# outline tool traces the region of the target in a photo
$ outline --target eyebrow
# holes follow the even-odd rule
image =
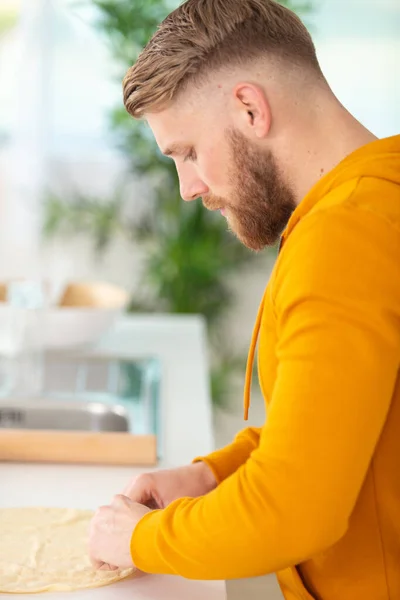
[[[186,154],[189,150],[190,152],[191,147],[189,144],[175,143],[168,147],[164,150],[162,150],[162,153],[166,156],[177,155],[181,155]]]

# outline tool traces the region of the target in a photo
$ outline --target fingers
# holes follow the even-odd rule
[[[127,496],[123,494],[118,494],[113,497],[112,504],[112,506],[117,506],[115,507],[122,506],[131,505],[133,502],[133,500]]]
[[[92,565],[92,567],[96,570],[100,570],[105,563],[96,559],[91,556],[90,557],[90,561]]]
[[[91,558],[91,563],[93,567],[95,570],[110,571],[114,571],[118,570],[118,567],[93,558]]]
[[[152,484],[151,478],[146,475],[148,474],[142,474],[130,481],[128,485],[124,488],[123,494],[135,501],[143,503],[143,500],[146,500],[149,494]]]
[[[147,508],[134,502],[124,495],[120,494],[115,496],[109,506],[102,506],[95,512],[89,528],[89,555],[93,568],[97,570],[114,571],[120,568],[127,568],[133,566],[130,550],[130,543],[133,531],[138,521],[146,514]]]
[[[108,563],[102,563],[102,564],[98,569],[98,570],[109,571],[117,571],[119,567],[111,565]]]
[[[129,483],[125,488],[123,493],[133,501],[147,506],[152,509],[160,507],[157,499],[156,486],[152,474],[141,474]]]
[[[118,570],[118,567],[107,562],[102,561],[98,559],[96,555],[95,544],[96,537],[95,536],[97,528],[103,523],[104,519],[104,514],[107,514],[109,507],[102,506],[98,509],[95,514],[91,522],[89,530],[89,556],[92,566],[95,570],[110,571],[114,571]],[[101,527],[104,528],[104,523]]]
[[[90,523],[89,530],[89,556],[92,567],[96,570],[116,570],[117,567],[98,559],[96,555],[96,543],[98,532],[103,530],[105,525],[105,517],[109,510],[109,506],[100,506],[96,511]]]
[[[133,489],[137,481],[140,476],[137,476],[128,482],[128,483],[124,488],[122,492],[123,494],[129,497],[130,495],[131,490]]]
[[[156,510],[160,508],[162,508],[154,498],[152,498],[145,503],[145,506],[149,508],[151,510]]]

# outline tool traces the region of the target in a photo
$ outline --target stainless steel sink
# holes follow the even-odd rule
[[[161,368],[159,359],[152,357],[125,358],[117,355],[110,356],[96,353],[90,349],[80,351],[73,349],[67,351],[46,353],[44,363],[44,374],[40,396],[32,397],[9,393],[0,396],[0,431],[6,428],[60,431],[127,432],[133,435],[156,435],[159,457],[162,457],[162,435],[160,402]]]
[[[25,429],[88,431],[115,432],[126,432],[130,430],[130,425],[128,412],[124,407],[117,404],[109,405],[98,402],[83,402],[71,400],[65,401],[39,399],[23,401],[9,400],[0,402],[0,428]]]

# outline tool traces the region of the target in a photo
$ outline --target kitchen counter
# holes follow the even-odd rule
[[[96,348],[96,352],[110,356],[114,353],[127,358],[154,356],[160,359],[162,366],[162,378],[161,383],[163,460],[156,468],[167,468],[189,463],[196,456],[210,452],[214,449],[211,405],[209,389],[205,321],[195,316],[154,315],[148,316],[136,315],[122,318]],[[42,506],[93,509],[110,502],[113,496],[122,491],[129,479],[143,470],[139,468],[48,464],[20,464],[0,462],[0,507]],[[70,594],[60,593],[39,594],[32,597],[47,600],[120,600],[226,600],[225,583],[188,581],[178,577],[162,576],[144,576],[105,587],[79,591]],[[0,593],[0,597],[21,598],[27,595],[6,595]]]
[[[44,506],[65,507],[84,509],[94,509],[103,504],[108,504],[114,494],[120,493],[129,479],[141,470],[122,467],[107,467],[52,465],[14,464],[0,463],[0,479],[1,483],[0,500],[0,507]],[[143,576],[109,586],[74,592],[69,594],[61,593],[38,594],[33,597],[47,600],[86,600],[226,600],[225,582],[204,582],[190,581],[179,577],[142,575]],[[11,595],[0,593],[1,598],[26,598],[26,595],[15,594]]]
[[[31,600],[148,600],[225,600],[226,596],[223,583],[213,582],[200,582],[185,580],[179,577],[163,576],[150,576],[147,575],[100,588],[95,588],[73,592],[54,592],[39,594],[29,594]],[[0,598],[12,600],[17,599],[28,599],[26,594],[0,594]]]

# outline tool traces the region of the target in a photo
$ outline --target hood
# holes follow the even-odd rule
[[[387,180],[400,186],[400,135],[387,138],[376,140],[358,149],[344,159],[315,185],[301,202],[293,213],[282,236],[282,240],[284,241],[302,217],[306,214],[333,189],[350,180],[361,177],[369,177]]]

